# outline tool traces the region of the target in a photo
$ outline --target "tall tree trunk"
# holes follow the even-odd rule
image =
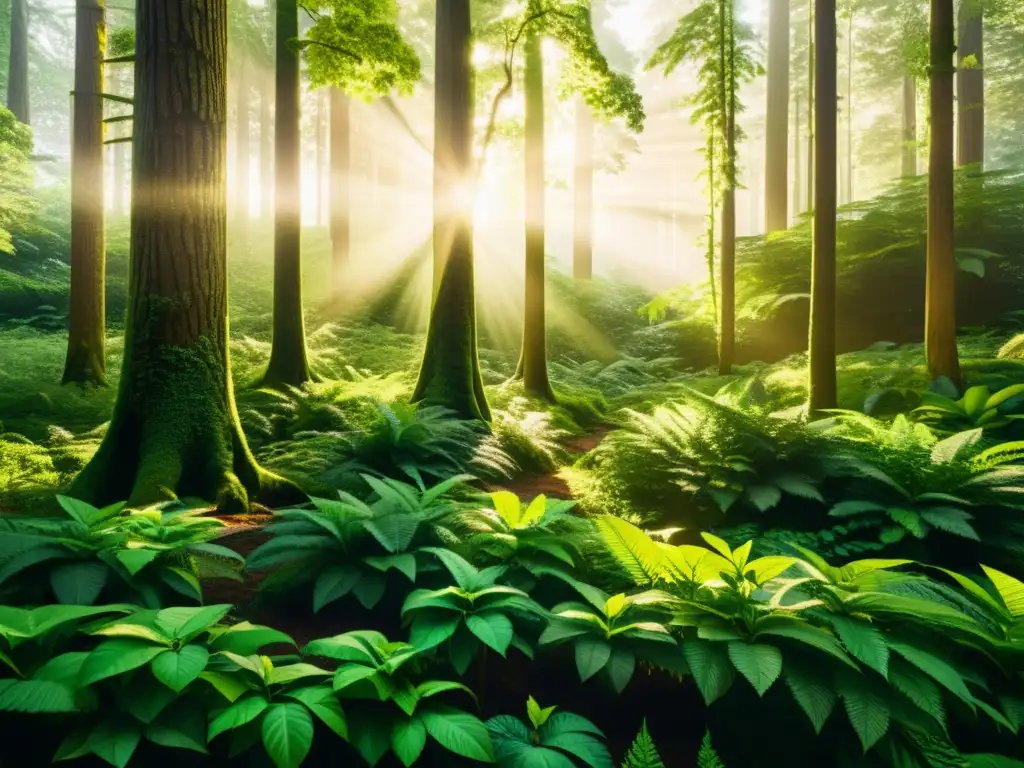
[[[344,274],[349,262],[351,234],[350,222],[351,122],[351,98],[338,89],[333,87],[330,92],[330,188],[329,195],[330,217],[330,233],[332,245],[332,274],[334,294],[339,295],[342,291]]]
[[[29,13],[28,0],[11,0],[11,14],[7,106],[17,120],[25,124],[30,124],[30,101],[28,56],[29,42]]]
[[[917,176],[917,96],[915,79],[910,75],[905,75],[903,79],[902,102],[902,134],[901,177],[910,178]]]
[[[261,192],[260,207],[261,217],[268,218],[272,216],[275,197],[274,190],[274,120],[272,106],[274,97],[272,88],[264,87],[260,96],[260,180]]]
[[[328,145],[329,111],[329,97],[327,91],[320,89],[317,94],[317,107],[316,186],[317,211],[316,226],[323,226],[329,222],[329,205],[327,199],[330,173],[329,168]]]
[[[802,114],[801,110],[802,104],[801,96],[798,92],[795,98],[794,135],[793,155],[794,159],[793,175],[794,179],[793,188],[793,210],[795,215],[804,211],[804,200],[802,186],[803,175],[801,163],[801,157],[803,144],[801,134]]]
[[[854,29],[854,10],[852,6],[849,13],[847,37],[847,126],[845,198],[847,203],[853,202],[854,196],[854,164],[853,141],[853,84],[854,62],[854,45],[853,41]]]
[[[836,0],[815,0],[815,67],[817,71],[815,98],[818,108],[815,113],[816,181],[814,189],[814,213],[809,342],[809,392],[808,413],[814,418],[823,410],[837,408],[836,363],[836,219],[837,195],[837,110],[824,107],[837,103],[837,45]]]
[[[105,385],[105,288],[103,126],[103,78],[106,34],[105,11],[102,0],[77,0],[76,8],[74,113],[71,167],[72,185],[70,250],[71,271],[70,282],[69,336],[62,384],[74,383]]]
[[[790,39],[790,0],[770,0],[766,135],[765,178],[765,205],[766,227],[768,233],[786,229],[788,225],[788,154]]]
[[[271,386],[299,386],[313,379],[308,365],[302,299],[301,250],[301,101],[299,52],[291,46],[291,41],[298,37],[298,10],[296,0],[277,0],[276,48],[275,147],[275,213],[273,338],[270,360],[262,383]]]
[[[249,85],[247,56],[243,50],[239,56],[239,70],[236,97],[236,184],[235,215],[241,224],[241,232],[244,237],[249,216],[250,194],[250,102],[251,90]]]
[[[442,264],[432,308],[422,366],[412,400],[442,405],[464,418],[490,420],[490,411],[485,394],[479,365],[474,280],[472,197],[465,189],[473,182],[473,104],[474,96],[470,0],[436,0],[434,188],[434,230],[435,266]]]
[[[720,312],[718,346],[719,372],[724,375],[731,372],[734,354],[735,330],[735,250],[736,228],[735,199],[736,170],[735,155],[735,109],[736,105],[734,61],[735,34],[732,7],[733,0],[720,0],[719,8],[721,101],[723,106],[723,118],[722,131],[726,144],[721,223],[720,290]]]
[[[929,155],[926,278],[925,341],[929,373],[932,378],[947,377],[959,386],[961,380],[956,335],[954,201],[953,161],[954,157],[954,114],[953,95],[954,73],[954,19],[953,0],[932,0],[930,23],[930,138]]]
[[[524,330],[522,352],[522,372],[524,392],[553,402],[555,398],[548,376],[546,353],[545,290],[545,127],[542,37],[529,31],[524,46],[525,71],[524,78],[525,113],[524,118],[525,148],[525,279]]]
[[[576,138],[575,143],[573,249],[573,277],[578,280],[590,280],[593,275],[593,198],[594,176],[594,120],[591,110],[581,95],[577,95],[575,102],[575,118]]]
[[[985,133],[983,22],[983,10],[978,1],[962,0],[959,10],[957,56],[959,63],[956,76],[958,117],[958,162],[959,166],[974,165],[980,169],[984,163]],[[974,56],[972,64],[965,63],[965,58]]]
[[[806,182],[807,210],[812,212],[814,203],[815,155],[815,122],[818,105],[815,90],[815,36],[814,23],[815,11],[814,4],[818,0],[809,0],[808,41],[808,98],[807,121],[808,132],[807,141],[807,178]]]
[[[120,216],[128,212],[128,202],[127,187],[130,182],[127,155],[130,144],[126,142],[118,142],[109,146],[113,155],[112,184],[112,208],[115,215]],[[121,64],[110,67],[111,74],[107,78],[111,92],[117,95],[130,95],[122,68],[126,65]],[[131,130],[129,121],[127,131]]]
[[[717,193],[715,171],[717,162],[716,149],[716,133],[712,128],[708,133],[707,155],[708,189],[707,244],[705,256],[708,272],[709,284],[715,328],[717,334],[719,317],[715,267],[715,246]]]
[[[291,488],[258,467],[247,446],[236,412],[229,364],[226,263],[226,96],[227,0],[149,0],[139,3],[136,18],[136,74],[131,262],[124,364],[112,419],[99,450],[72,485],[70,495],[99,505],[126,499],[135,506],[180,496],[193,496],[215,501],[222,512],[245,511],[252,496],[271,502],[273,493]]]

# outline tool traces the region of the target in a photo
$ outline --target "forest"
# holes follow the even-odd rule
[[[116,766],[635,768],[818,766],[829,768],[1024,768],[1024,1],[1006,0],[0,0],[0,679],[0,765]]]

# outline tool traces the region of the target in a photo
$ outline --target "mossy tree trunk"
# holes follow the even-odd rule
[[[720,65],[722,116],[722,130],[726,143],[725,152],[724,185],[722,194],[719,327],[718,347],[719,373],[730,374],[733,365],[735,336],[735,262],[736,228],[735,190],[736,178],[735,114],[736,106],[736,75],[734,70],[735,46],[735,33],[732,0],[720,0],[719,15],[721,49],[720,54]]]
[[[296,0],[277,0],[276,24],[275,172],[274,298],[273,311],[273,336],[270,360],[262,384],[269,386],[299,386],[313,379],[308,364],[302,298],[301,250],[301,101],[299,52],[290,42],[298,38],[298,9]]]
[[[953,0],[932,0],[930,22],[930,124],[927,232],[925,333],[926,355],[930,377],[935,378],[946,376],[959,386],[961,382],[956,336],[954,225],[954,105],[953,94],[954,72],[954,17]]]
[[[350,218],[351,114],[351,98],[336,87],[330,90],[330,183],[329,187],[330,231],[332,246],[332,276],[334,293],[339,296],[344,288],[344,276],[350,260],[351,235]]]
[[[105,385],[105,289],[103,123],[103,61],[107,44],[104,0],[76,0],[75,83],[71,173],[72,198],[71,202],[69,336],[62,383]]]
[[[435,265],[441,264],[432,308],[424,356],[412,400],[445,406],[464,418],[490,420],[490,410],[484,392],[478,357],[476,307],[475,302],[472,203],[465,191],[473,180],[473,81],[470,0],[437,0],[435,84],[434,201],[434,233]]]
[[[521,369],[524,391],[528,394],[553,402],[555,398],[549,379],[546,355],[545,284],[545,126],[542,39],[538,34],[528,32],[524,46],[525,68],[524,96],[525,100],[524,126],[525,142],[525,273],[524,328]]]
[[[789,110],[790,39],[790,9],[789,0],[771,0],[769,11],[769,44],[767,78],[766,152],[765,159],[765,204],[766,228],[769,233],[786,229],[788,225],[788,132]]]
[[[590,280],[593,275],[593,197],[594,175],[594,119],[590,109],[583,97],[578,95],[575,100],[575,141],[573,251],[573,277],[578,280]]]
[[[956,75],[958,122],[958,165],[963,166],[975,166],[980,170],[984,162],[985,132],[983,21],[983,4],[978,0],[961,0],[959,10],[957,57],[959,64]]]
[[[911,178],[917,176],[917,91],[915,77],[906,74],[903,79],[902,94],[902,135],[901,174],[902,178]]]
[[[294,488],[260,469],[248,448],[236,412],[229,364],[226,263],[226,94],[227,0],[145,0],[137,9],[133,197],[129,299],[123,369],[112,419],[99,450],[71,486],[71,495],[100,505],[126,499],[135,506],[182,495],[214,500],[222,512],[244,512],[253,496],[269,502],[296,494]]]
[[[11,0],[11,11],[7,106],[17,120],[25,124],[30,124],[30,102],[28,52],[29,44],[29,11],[28,0]]]
[[[837,197],[837,111],[820,106],[837,103],[837,33],[835,0],[815,0],[815,70],[815,101],[819,106],[815,113],[815,152],[817,159],[815,171],[811,290],[811,312],[809,342],[809,393],[808,412],[813,418],[825,409],[835,408],[837,399],[836,366],[836,219]]]

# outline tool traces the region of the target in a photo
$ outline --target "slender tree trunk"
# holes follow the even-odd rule
[[[954,119],[953,89],[954,79],[954,19],[953,0],[932,0],[930,24],[930,116],[929,177],[925,328],[925,344],[929,373],[932,378],[947,377],[957,385],[961,383],[956,334],[954,227],[953,135]]]
[[[807,124],[808,128],[807,145],[807,191],[807,210],[813,211],[815,168],[816,161],[815,154],[815,122],[818,105],[815,90],[815,32],[814,27],[815,11],[814,4],[818,0],[809,0],[808,43],[808,99]]]
[[[69,333],[66,359],[62,383],[105,385],[105,286],[103,132],[103,101],[102,97],[106,28],[103,0],[77,0],[76,11],[74,112],[72,150],[72,188],[70,258],[71,263]]]
[[[709,129],[707,152],[708,190],[708,211],[707,248],[705,256],[708,270],[709,284],[715,328],[717,334],[719,317],[715,267],[715,245],[717,193],[715,169],[717,161],[716,154],[716,135],[714,129]]]
[[[724,375],[731,372],[734,354],[735,330],[735,239],[736,235],[735,190],[736,178],[735,149],[735,73],[733,68],[735,37],[731,0],[720,0],[719,14],[721,50],[720,55],[721,98],[723,107],[723,133],[726,144],[721,226],[720,289],[720,311],[718,344],[719,372]]]
[[[790,0],[770,0],[766,135],[765,180],[765,205],[766,227],[768,233],[786,229],[788,225],[788,154],[790,39]]]
[[[542,37],[528,31],[524,47],[525,68],[524,83],[525,112],[524,119],[525,147],[525,277],[524,328],[522,352],[522,372],[524,392],[553,402],[555,398],[548,376],[546,352],[545,297],[545,160],[544,91]]]
[[[127,152],[130,144],[126,142],[119,142],[109,146],[113,155],[112,184],[112,208],[115,215],[120,216],[128,212],[127,186],[130,182],[128,174]],[[111,92],[117,95],[130,95],[121,67],[126,66],[122,64],[111,66],[112,73],[107,78]],[[128,123],[129,128],[120,130],[130,130],[131,123]]]
[[[249,85],[247,56],[243,50],[239,57],[239,71],[236,95],[236,183],[235,216],[241,223],[241,232],[244,237],[249,216],[250,194],[250,102],[251,90]]]
[[[853,142],[853,129],[854,119],[853,115],[854,51],[853,37],[854,33],[854,11],[851,7],[848,21],[847,44],[847,117],[846,172],[845,199],[847,203],[854,202],[854,165]]]
[[[956,76],[958,116],[958,162],[960,166],[974,165],[980,169],[984,163],[985,133],[983,22],[983,13],[980,3],[962,0],[959,11],[957,56],[959,63]],[[963,60],[974,56],[974,62],[969,65]]]
[[[260,176],[261,194],[260,205],[261,217],[267,218],[273,215],[275,197],[274,192],[274,121],[272,105],[273,101],[273,89],[265,87],[260,95]]]
[[[275,202],[273,339],[270,360],[262,383],[271,386],[299,386],[313,379],[307,359],[302,297],[301,250],[301,107],[299,52],[291,47],[291,43],[298,35],[298,10],[296,0],[277,0],[276,51],[275,160],[276,181]]]
[[[590,109],[582,96],[577,95],[575,102],[575,120],[576,136],[575,147],[573,275],[576,280],[590,280],[593,275],[593,198],[594,176],[594,120]]]
[[[902,136],[903,134],[901,161],[901,177],[910,178],[917,176],[917,96],[915,79],[909,75],[905,75],[903,79],[902,104]]]
[[[349,263],[351,234],[350,223],[351,120],[350,97],[338,89],[332,88],[330,92],[331,105],[330,124],[330,230],[332,245],[332,271],[334,292],[337,296],[342,292],[345,271]]]
[[[836,357],[836,219],[837,197],[837,111],[822,106],[837,103],[837,33],[835,0],[815,0],[815,24],[816,40],[815,67],[817,71],[815,101],[819,105],[815,115],[816,163],[811,294],[811,314],[809,340],[809,413],[813,418],[826,409],[837,408]]]
[[[793,174],[794,178],[793,189],[793,210],[795,214],[803,212],[804,208],[804,200],[802,188],[802,182],[803,176],[801,163],[802,143],[801,131],[802,117],[802,100],[799,92],[795,99],[794,134],[794,144],[793,148],[794,162]]]
[[[435,266],[442,264],[432,308],[422,366],[412,400],[442,405],[464,418],[490,420],[490,413],[483,387],[478,354],[474,280],[472,196],[465,191],[473,182],[473,106],[474,96],[470,0],[437,0],[435,84],[434,199],[434,230]]]
[[[228,347],[226,259],[226,97],[227,0],[148,0],[138,5],[136,20],[136,73],[131,267],[123,369],[112,419],[98,452],[71,486],[71,495],[98,505],[128,499],[130,504],[146,504],[182,495],[215,500],[221,512],[245,511],[252,496],[271,502],[275,492],[296,495],[294,489],[260,469],[252,457],[240,427],[233,396]]]
[[[28,0],[11,0],[11,18],[9,60],[7,106],[17,120],[25,124],[30,124],[30,101],[28,56],[29,42],[29,13]]]

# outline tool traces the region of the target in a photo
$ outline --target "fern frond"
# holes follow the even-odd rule
[[[666,768],[657,751],[655,744],[648,731],[645,719],[642,726],[629,751],[623,764],[622,768]]]
[[[622,519],[606,514],[596,520],[596,526],[602,539],[617,561],[625,570],[638,586],[648,586],[656,582],[664,572],[664,556],[656,543],[642,530]]]
[[[724,764],[713,747],[711,740],[710,732],[706,731],[698,755],[697,764],[697,768],[725,768]]]

